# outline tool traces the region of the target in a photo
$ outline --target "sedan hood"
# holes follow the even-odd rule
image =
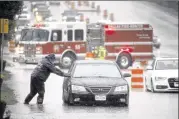
[[[116,78],[74,78],[71,80],[72,84],[77,85],[90,87],[91,85],[92,87],[95,86],[93,87],[98,86],[96,87],[101,86],[105,86],[103,87],[108,86],[114,86],[127,85],[127,81],[121,78],[122,79]]]
[[[165,77],[169,78],[170,77],[178,77],[178,70],[155,70],[153,74],[155,76],[161,77]]]

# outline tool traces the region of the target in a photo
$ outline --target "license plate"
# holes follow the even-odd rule
[[[175,88],[176,87],[179,87],[178,83],[174,83]]]
[[[106,95],[96,95],[95,98],[96,101],[105,101],[106,99]]]

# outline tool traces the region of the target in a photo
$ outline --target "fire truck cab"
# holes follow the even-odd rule
[[[70,67],[73,62],[78,59],[84,59],[86,51],[86,23],[84,22],[59,22],[61,23],[57,23],[50,26],[45,26],[41,27],[40,25],[37,25],[37,27],[32,27],[27,30],[22,30],[17,52],[18,52],[18,60],[19,62],[32,63],[36,63],[42,58],[49,54],[53,53],[56,54],[57,59],[56,63],[60,63],[63,67],[67,68]]]
[[[142,63],[147,63],[148,61],[153,59],[154,55],[153,49],[159,49],[160,47],[160,43],[158,38],[153,35],[153,29],[151,25],[146,23],[129,23],[109,22],[102,22],[98,21],[100,22],[89,24],[87,27],[87,34],[88,44],[90,44],[89,50],[91,50],[90,47],[101,46],[105,46],[106,49],[108,53],[108,55],[105,59],[115,60],[121,69],[126,69],[131,66],[132,66],[135,61]]]

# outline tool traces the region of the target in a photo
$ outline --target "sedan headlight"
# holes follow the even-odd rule
[[[85,92],[87,90],[82,86],[72,85],[72,91],[74,91]]]
[[[166,77],[155,77],[155,79],[156,81],[165,80],[168,78]]]
[[[128,86],[126,85],[122,86],[119,86],[115,88],[114,92],[121,92],[128,91]]]

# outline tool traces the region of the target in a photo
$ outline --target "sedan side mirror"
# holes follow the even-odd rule
[[[152,66],[150,66],[150,65],[145,68],[148,70],[152,70],[153,69]]]
[[[123,76],[124,78],[131,77],[131,74],[129,73],[124,73]]]

